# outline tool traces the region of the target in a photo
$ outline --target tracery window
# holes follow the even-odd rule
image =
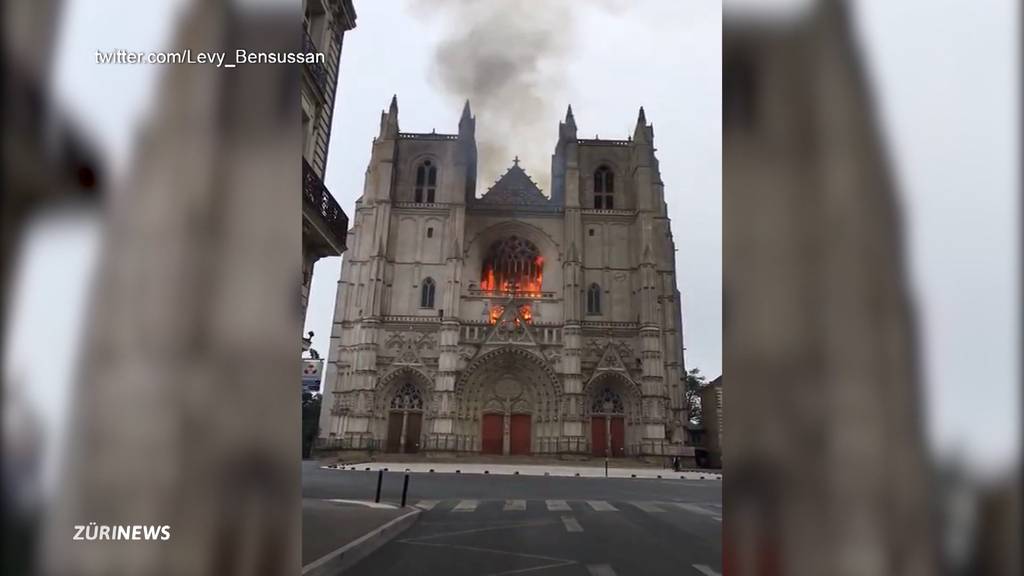
[[[435,295],[436,285],[432,278],[427,277],[422,283],[421,288],[421,293],[420,308],[433,308],[435,303]]]
[[[419,389],[411,382],[405,381],[391,401],[391,409],[398,410],[423,410],[423,401]]]
[[[594,175],[594,209],[606,209],[610,210],[614,209],[614,177],[613,173],[609,167],[602,165],[596,171]]]
[[[587,315],[601,315],[601,291],[599,285],[595,283],[592,283],[587,292]]]
[[[529,295],[541,293],[543,268],[543,258],[534,244],[528,240],[514,235],[493,243],[483,261],[480,286],[482,290]]]
[[[609,387],[605,387],[594,398],[591,408],[591,412],[595,414],[625,414],[624,404],[620,395]]]
[[[435,203],[435,197],[437,181],[437,168],[433,164],[431,160],[426,160],[417,167],[416,174],[416,182],[414,192],[414,199],[416,203],[420,203],[424,202],[431,203]]]

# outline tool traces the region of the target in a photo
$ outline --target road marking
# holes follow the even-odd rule
[[[722,576],[717,572],[716,572],[706,565],[698,565],[694,564],[693,566],[697,571],[706,576]]]
[[[453,512],[471,512],[475,511],[480,501],[474,500],[462,500],[454,507]]]
[[[613,506],[605,501],[596,501],[588,500],[587,502],[593,510],[598,511],[618,511],[618,509]]]
[[[721,516],[715,512],[711,511],[699,506],[692,504],[677,502],[672,503],[672,504],[689,512],[710,517],[715,520],[721,522]]]
[[[550,511],[571,511],[571,509],[565,500],[546,500],[547,509]]]
[[[604,564],[599,565],[587,565],[586,567],[588,571],[591,576],[616,576],[616,572],[615,572],[610,565]]]
[[[526,511],[526,500],[506,500],[502,511]]]
[[[420,500],[415,506],[421,509],[428,511],[433,509],[439,502],[438,500]]]
[[[652,513],[661,513],[666,511],[655,504],[657,503],[647,502],[630,502],[630,503],[645,512]]]
[[[561,519],[568,533],[569,532],[582,532],[583,528],[575,518],[571,516],[562,516]]]
[[[356,505],[378,509],[397,509],[397,506],[391,504],[357,500],[335,499],[328,499],[327,501],[334,503],[352,505]]]

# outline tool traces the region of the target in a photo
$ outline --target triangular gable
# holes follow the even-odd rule
[[[522,318],[517,305],[510,304],[505,306],[501,315],[490,329],[485,339],[481,350],[491,345],[497,345],[514,344],[524,346],[534,346],[538,345],[526,320]]]
[[[517,157],[514,164],[477,202],[488,204],[519,205],[548,205],[550,201],[528,175],[519,165]]]

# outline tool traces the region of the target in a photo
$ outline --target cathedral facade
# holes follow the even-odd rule
[[[560,126],[552,163],[551,194],[544,194],[515,159],[505,174],[481,196],[477,197],[475,122],[467,102],[455,134],[400,132],[397,101],[392,99],[373,144],[362,197],[357,202],[338,288],[320,427],[321,445],[345,449],[396,452],[692,457],[693,449],[684,445],[688,416],[684,397],[681,310],[674,260],[674,246],[651,128],[641,108],[633,135],[624,140],[580,139],[571,107]]]

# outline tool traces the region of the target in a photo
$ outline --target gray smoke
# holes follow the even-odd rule
[[[567,0],[417,0],[416,5],[424,15],[443,18],[443,38],[435,52],[433,77],[457,107],[468,98],[477,117],[478,167],[478,192],[483,193],[511,164],[517,154],[522,166],[546,193],[550,194],[550,158],[557,135],[557,121],[566,106],[564,95],[567,60],[573,42],[574,12]]]

